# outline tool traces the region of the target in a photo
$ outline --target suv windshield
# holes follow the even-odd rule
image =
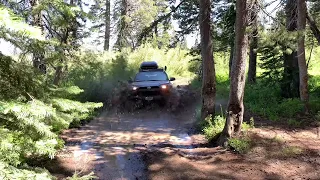
[[[136,75],[135,80],[136,81],[164,81],[168,80],[168,77],[166,73],[161,71],[157,71],[153,72],[140,72]]]

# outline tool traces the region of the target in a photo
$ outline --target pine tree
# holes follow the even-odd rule
[[[215,113],[215,93],[216,95],[215,69],[213,57],[213,46],[211,30],[211,4],[211,0],[206,0],[204,1],[200,1],[200,12],[199,19],[201,39],[201,52],[203,72],[202,81],[202,101],[201,118],[204,120],[207,116],[211,115],[213,117]]]
[[[243,121],[244,110],[243,97],[244,99],[245,77],[245,71],[246,63],[245,65],[246,60],[248,44],[248,37],[246,33],[246,30],[248,18],[247,0],[236,0],[236,26],[235,48],[235,52],[232,65],[229,100],[228,104],[226,122],[225,126],[218,140],[218,144],[226,146],[228,139],[231,138],[240,133],[241,129],[241,125]]]

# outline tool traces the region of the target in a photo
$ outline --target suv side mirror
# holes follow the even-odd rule
[[[167,66],[165,66],[164,70],[166,71],[167,70]]]
[[[173,77],[169,79],[171,80],[169,81],[173,81],[177,80]]]
[[[133,81],[134,80],[130,79],[129,78],[128,83],[133,83]]]

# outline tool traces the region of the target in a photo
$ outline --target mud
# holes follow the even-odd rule
[[[150,104],[150,107],[145,107],[134,112],[136,113],[117,113],[118,111],[105,112],[88,124],[78,129],[72,129],[64,131],[61,136],[66,142],[66,146],[59,154],[56,160],[59,164],[59,169],[70,173],[64,173],[69,175],[75,172],[81,172],[81,174],[89,174],[92,170],[99,179],[149,179],[148,166],[147,162],[145,158],[147,153],[156,149],[162,149],[166,147],[174,149],[178,148],[185,149],[191,149],[198,145],[199,139],[188,135],[190,125],[194,123],[195,119],[194,104],[184,109],[180,109],[178,113],[173,114],[156,104]],[[53,172],[59,179],[66,178],[58,172]]]

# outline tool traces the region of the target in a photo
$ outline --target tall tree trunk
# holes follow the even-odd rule
[[[119,32],[116,44],[117,48],[120,49],[124,47],[128,47],[129,45],[128,37],[126,37],[130,35],[127,32],[128,25],[126,21],[126,19],[128,11],[128,1],[126,0],[122,0],[121,3],[121,15],[119,25]]]
[[[318,45],[320,45],[320,30],[318,28],[316,23],[307,11],[307,17],[308,23],[310,27],[311,30],[316,38],[318,42]]]
[[[258,39],[258,13],[259,7],[257,1],[258,0],[255,0],[251,8],[251,25],[253,32],[252,30],[250,41],[250,46],[249,61],[248,80],[249,83],[255,83],[256,81],[256,75],[257,57]]]
[[[201,44],[201,51],[203,71],[202,88],[202,101],[201,118],[204,119],[209,115],[214,116],[215,110],[215,96],[216,90],[215,83],[215,71],[213,55],[213,48],[211,30],[211,20],[210,16],[211,12],[211,0],[200,0],[200,9],[199,22],[200,26]]]
[[[55,73],[54,78],[53,84],[57,86],[58,86],[62,78],[62,76],[63,70],[62,72],[63,66],[57,66],[56,69]]]
[[[302,34],[299,36],[298,45],[298,61],[299,67],[300,87],[300,99],[304,102],[305,106],[305,112],[308,113],[309,111],[308,104],[309,100],[308,83],[308,73],[306,61],[305,52],[305,37],[304,32],[305,34],[307,8],[305,0],[297,0],[298,2],[297,8],[298,10],[298,18],[297,22],[298,26],[298,31]]]
[[[35,51],[33,54],[33,67],[40,70],[40,72],[41,72],[45,74],[46,72],[46,65],[44,61],[44,56],[43,52],[39,52]],[[30,23],[34,26],[38,26],[42,31],[43,34],[43,28],[41,16],[41,12],[38,13],[33,13],[32,18],[32,23]],[[31,6],[32,10],[37,6],[39,5],[39,0],[30,0],[29,2]]]
[[[286,98],[290,98],[299,97],[299,69],[298,65],[297,50],[292,50],[294,51],[290,54],[284,54],[284,72],[281,84],[281,93],[282,97]],[[287,30],[290,32],[297,31],[297,5],[296,0],[287,0],[287,3],[285,8],[286,10],[286,22]]]
[[[104,50],[109,50],[110,42],[110,24],[111,20],[110,15],[110,0],[106,0],[106,4],[105,19],[105,30],[104,45]]]
[[[236,25],[235,34],[236,32],[235,41],[235,52],[233,60],[232,67],[230,86],[230,90],[228,106],[228,111],[226,119],[226,123],[224,128],[218,140],[218,144],[223,146],[227,145],[228,138],[234,137],[236,135],[241,131],[241,125],[243,121],[244,109],[243,100],[244,96],[245,80],[245,74],[246,60],[248,44],[248,37],[246,34],[247,21],[248,13],[247,4],[247,0],[236,0]]]
[[[230,43],[230,49],[229,64],[229,78],[231,79],[232,64],[233,59],[234,55],[234,43],[232,43],[234,42]]]

